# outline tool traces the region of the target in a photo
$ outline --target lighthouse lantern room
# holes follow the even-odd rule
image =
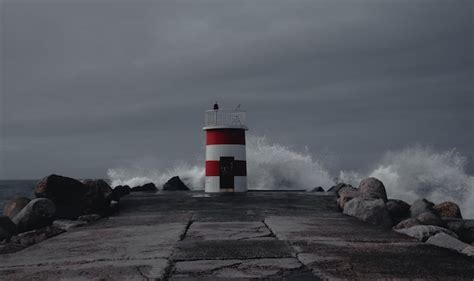
[[[245,131],[248,130],[245,124],[246,113],[238,108],[234,110],[221,110],[216,102],[214,109],[206,111],[205,116],[205,125],[203,129],[206,133],[206,141],[205,192],[247,192],[247,187],[246,151],[245,142]]]

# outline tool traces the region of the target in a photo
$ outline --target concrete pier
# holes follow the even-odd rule
[[[0,280],[81,280],[85,279],[118,280],[246,280],[260,278],[284,280],[367,279],[467,280],[474,280],[474,259],[449,250],[422,243],[392,231],[379,228],[342,214],[337,209],[334,196],[321,193],[289,192],[252,192],[240,194],[207,194],[195,192],[163,192],[158,194],[137,193],[124,197],[120,203],[120,212],[114,216],[63,234],[13,254],[0,256]]]

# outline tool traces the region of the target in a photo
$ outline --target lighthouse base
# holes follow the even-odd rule
[[[223,181],[221,177],[219,176],[207,176],[205,180],[205,192],[215,193],[222,192],[246,192],[247,190],[247,177],[245,176],[234,176],[233,179],[233,184],[228,185],[228,183],[223,186]]]

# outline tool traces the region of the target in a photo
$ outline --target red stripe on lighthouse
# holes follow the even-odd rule
[[[245,131],[240,129],[218,129],[214,130],[208,130],[206,135],[207,135],[206,145],[221,144],[238,144],[245,145]]]
[[[220,161],[206,161],[206,176],[220,176]],[[234,159],[232,173],[233,171],[233,176],[247,176],[246,165],[246,161],[236,160],[235,161]]]

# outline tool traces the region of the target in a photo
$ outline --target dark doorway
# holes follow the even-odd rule
[[[234,157],[220,157],[220,189],[234,189],[234,175],[233,171],[234,165]]]

